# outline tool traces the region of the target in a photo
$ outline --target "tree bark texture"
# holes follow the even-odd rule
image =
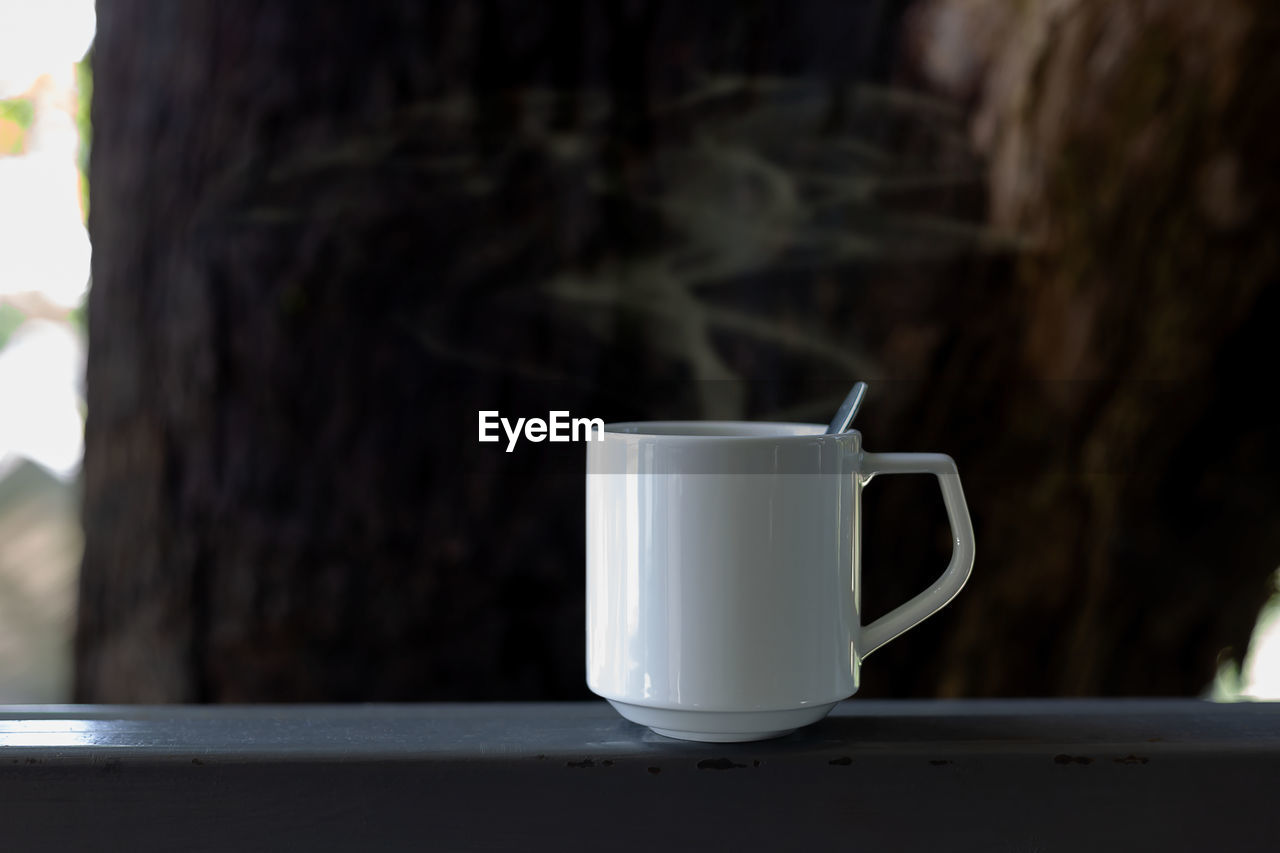
[[[1272,340],[1280,318],[1280,249],[1272,236],[1280,209],[1280,179],[1270,118],[1280,106],[1280,8],[1265,2],[1047,0],[1015,5],[991,0],[937,0],[913,8],[918,58],[934,84],[972,102],[971,137],[985,157],[990,221],[1023,241],[1011,272],[1009,293],[966,312],[987,330],[962,336],[948,366],[974,377],[997,376],[1036,388],[1029,397],[996,387],[969,400],[985,415],[972,460],[984,482],[982,591],[963,602],[964,617],[948,636],[940,683],[945,694],[984,693],[1022,683],[1065,694],[1197,693],[1223,657],[1241,658],[1280,561],[1280,459],[1272,439],[1280,423],[1262,391],[1276,362]],[[1000,665],[990,670],[982,657],[995,639]]]
[[[474,440],[478,409],[524,418],[557,409],[606,418],[767,417],[824,421],[854,378],[875,383],[859,422],[872,449],[950,451],[959,461],[977,526],[979,558],[972,582],[949,610],[882,651],[864,671],[864,693],[908,696],[1198,692],[1212,676],[1222,647],[1242,649],[1280,557],[1272,425],[1233,378],[1265,359],[1276,316],[1275,188],[1254,79],[1276,80],[1276,60],[1262,45],[1266,5],[1241,3],[1247,24],[1206,16],[1175,25],[1188,2],[1146,3],[1139,25],[1087,1],[1028,59],[980,54],[966,84],[940,94],[914,82],[931,76],[893,50],[904,4],[414,2],[287,4],[101,0],[96,48],[90,225],[94,239],[77,698],[88,702],[579,698],[583,696],[583,453],[581,445],[524,445],[514,453]],[[866,496],[865,603],[870,617],[926,585],[945,561],[946,533],[931,484],[876,482]],[[1106,79],[1089,79],[1099,46],[1114,53]],[[1006,12],[1001,27],[1041,26]]]

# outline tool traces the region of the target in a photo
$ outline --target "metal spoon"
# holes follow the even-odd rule
[[[848,430],[861,404],[867,390],[867,383],[859,381],[853,387],[842,403],[827,429],[825,434],[838,434]]]

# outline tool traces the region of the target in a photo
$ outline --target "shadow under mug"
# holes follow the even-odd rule
[[[626,718],[667,736],[688,740],[730,742],[778,737],[824,717],[836,703],[856,693],[860,663],[873,651],[938,611],[958,593],[971,573],[975,552],[972,526],[954,460],[940,453],[867,453],[856,430],[829,436],[820,424],[694,421],[607,424],[602,440],[588,443],[587,500],[587,682],[591,690],[607,700]],[[859,590],[862,489],[876,474],[923,473],[936,475],[951,526],[953,549],[950,562],[934,585],[867,626],[860,622]]]

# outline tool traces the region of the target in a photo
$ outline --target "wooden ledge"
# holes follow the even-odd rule
[[[292,706],[77,706],[0,708],[0,849],[437,849],[512,850],[599,847],[612,851],[722,847],[793,850],[822,843],[848,849],[1028,850],[1133,849],[1274,849],[1280,842],[1275,796],[1280,790],[1280,704],[1215,704],[1190,700],[853,701],[822,722],[779,740],[740,745],[673,742],[625,721],[603,703]]]

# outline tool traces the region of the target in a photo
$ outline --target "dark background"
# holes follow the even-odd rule
[[[1041,4],[946,0],[907,2],[268,2],[100,0],[95,48],[90,226],[94,243],[76,700],[104,702],[583,698],[583,447],[476,442],[476,411],[531,418],[557,408],[605,420],[720,417],[826,421],[854,379],[872,384],[858,423],[871,450],[943,450],[958,460],[976,527],[978,558],[970,584],[947,610],[877,654],[862,676],[866,696],[1200,694],[1225,658],[1240,658],[1280,560],[1280,471],[1271,408],[1278,297],[1273,120],[1280,77],[1276,7],[1264,0]],[[927,585],[947,559],[945,520],[931,481],[877,480],[865,499],[864,606],[873,617]]]

